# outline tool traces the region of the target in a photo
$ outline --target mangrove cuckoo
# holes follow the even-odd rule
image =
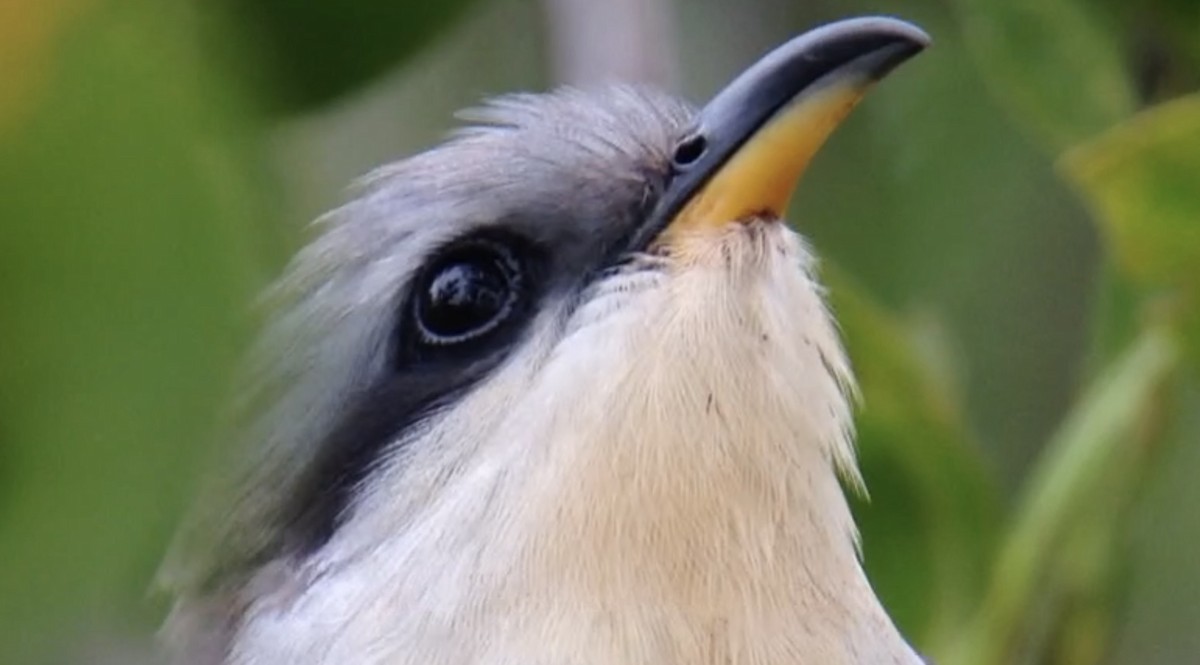
[[[316,239],[296,257],[272,295],[278,313],[265,331],[245,431],[253,451],[184,538],[163,572],[177,599],[163,632],[183,662],[228,664],[583,665],[876,665],[920,663],[877,600],[860,563],[856,528],[841,487],[859,485],[852,439],[853,378],[805,240],[782,222],[794,185],[822,143],[872,84],[929,44],[924,32],[897,19],[864,18],[837,22],[796,37],[765,56],[699,110],[654,90],[626,87],[503,96],[464,117],[472,123],[438,147],[380,169],[367,179],[356,199],[322,218]]]

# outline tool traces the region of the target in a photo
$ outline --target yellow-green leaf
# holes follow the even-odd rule
[[[1189,288],[1200,286],[1200,93],[1152,108],[1066,153],[1060,163],[1063,172],[1076,185],[1093,210],[1111,254],[1122,270],[1146,286],[1181,286]]]
[[[1165,319],[1184,333],[1183,342],[1191,358],[1200,360],[1200,94],[1195,94],[1150,109],[1064,154],[1059,164],[1064,175],[1073,182],[1092,209],[1119,277],[1132,283],[1142,294],[1159,296],[1158,307],[1141,313]]]

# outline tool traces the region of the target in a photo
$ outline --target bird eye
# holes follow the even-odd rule
[[[673,164],[677,167],[686,167],[698,160],[704,153],[707,147],[707,143],[705,137],[701,134],[697,133],[684,138],[676,147],[673,157]]]
[[[414,314],[421,341],[432,346],[452,345],[477,338],[495,329],[509,317],[520,296],[522,284],[521,266],[512,252],[500,245],[488,242],[458,247],[445,254],[426,270],[416,293]]]

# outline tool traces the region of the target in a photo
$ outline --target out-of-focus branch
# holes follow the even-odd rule
[[[542,0],[548,26],[553,72],[558,82],[576,85],[586,85],[609,81],[650,83],[673,89],[678,84],[674,18],[670,0]]]

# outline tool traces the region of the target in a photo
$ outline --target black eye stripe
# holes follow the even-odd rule
[[[308,554],[325,544],[345,518],[358,488],[401,434],[411,430],[493,372],[515,349],[535,312],[538,299],[543,297],[543,274],[546,256],[535,243],[515,235],[490,233],[460,238],[431,253],[430,257],[398,297],[394,327],[387,351],[389,369],[371,386],[351,397],[340,419],[321,442],[318,456],[298,485],[286,517],[286,548]],[[462,335],[452,340],[431,341],[416,319],[420,289],[427,288],[441,268],[461,256],[472,257],[481,248],[504,259],[515,289],[503,319],[475,334]]]
[[[285,521],[285,547],[289,550],[307,554],[316,551],[329,540],[345,517],[354,497],[356,489],[368,476],[400,432],[409,431],[455,398],[484,376],[503,359],[504,354],[494,353],[479,361],[472,371],[460,373],[446,372],[434,367],[393,375],[355,397],[342,418],[322,441],[318,458],[298,484]]]

